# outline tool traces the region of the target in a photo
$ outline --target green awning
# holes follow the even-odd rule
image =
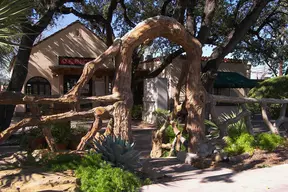
[[[214,84],[214,88],[251,88],[255,87],[258,83],[258,81],[249,79],[246,77],[236,72],[217,72],[217,77]]]

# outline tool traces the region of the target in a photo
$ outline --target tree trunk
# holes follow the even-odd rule
[[[113,114],[114,118],[114,122],[113,133],[116,137],[119,137],[125,140],[132,142],[133,138],[132,140],[131,121],[131,111],[128,107],[124,102],[119,102],[115,104],[115,108]]]
[[[77,150],[83,150],[88,140],[95,137],[96,133],[101,129],[101,125],[102,123],[100,118],[96,113],[95,115],[95,119],[90,129],[86,135],[82,137],[82,138],[78,146],[77,145]]]
[[[23,35],[20,45],[18,53],[16,57],[15,63],[13,67],[13,70],[11,78],[9,84],[7,88],[7,91],[21,92],[24,83],[27,75],[28,69],[28,63],[32,47],[35,40],[37,36],[35,35]],[[15,105],[0,105],[0,130],[2,131],[9,127],[10,124],[13,117],[13,114],[15,109]]]
[[[51,130],[48,126],[47,128],[47,125],[44,125],[42,129],[43,133],[43,134],[48,145],[51,151],[54,152],[58,150],[56,144],[55,146],[55,141],[52,135]]]
[[[267,104],[263,103],[262,102],[261,107],[262,117],[264,122],[270,130],[272,132],[270,133],[279,134],[279,132],[277,128],[277,127],[274,126],[269,120],[269,118],[267,114]]]
[[[181,105],[180,107],[180,98],[181,90],[183,86],[185,83],[189,69],[189,61],[186,61],[182,63],[181,70],[181,74],[180,74],[176,88],[176,91],[174,97],[174,103],[173,118],[175,118],[177,117],[177,113],[181,110],[185,111],[183,110],[186,110],[181,108],[186,106]]]
[[[119,119],[126,121],[127,122],[116,120],[114,115],[115,124],[114,122],[114,131],[121,132],[122,126],[118,124],[130,126],[130,110],[133,104],[133,99],[131,91],[131,60],[134,49],[148,39],[153,39],[157,37],[162,37],[166,38],[175,43],[181,45],[188,55],[192,58],[196,56],[199,61],[198,63],[191,63],[192,67],[193,75],[200,76],[201,48],[201,44],[187,32],[183,25],[179,23],[174,19],[167,17],[162,16],[158,16],[146,20],[140,23],[131,31],[121,38],[122,42],[121,46],[120,51],[116,57],[115,64],[117,67],[118,65],[115,79],[115,83],[113,89],[113,94],[119,94],[123,100],[123,104],[115,108],[121,107],[114,113],[123,116]],[[124,133],[125,137],[129,137],[130,133]],[[129,127],[124,129],[130,131],[132,129]],[[198,84],[201,85],[201,82]]]
[[[163,140],[163,136],[164,132],[166,129],[170,124],[170,118],[168,117],[165,122],[159,130],[153,132],[152,135],[152,149],[150,153],[150,157],[153,158],[158,158],[162,156]]]
[[[189,71],[186,83],[186,106],[188,113],[187,122],[187,126],[186,128],[190,137],[189,147],[188,152],[197,154],[201,157],[204,149],[203,146],[206,140],[205,139],[204,115],[204,110],[206,98],[206,92],[202,84],[201,85],[200,73],[195,72],[200,70],[201,62],[201,54],[202,53],[188,56],[188,60],[192,62],[189,68]]]

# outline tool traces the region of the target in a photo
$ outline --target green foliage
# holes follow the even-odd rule
[[[25,19],[27,12],[31,7],[31,5],[32,5],[30,0],[20,0],[22,1],[16,0],[1,0],[0,5],[0,46],[4,44],[13,44],[4,40],[7,38],[12,37],[16,35],[21,35],[19,28],[20,27],[20,23]]]
[[[165,140],[164,143],[172,143],[175,137],[175,134],[171,125],[170,125],[165,129],[164,136]]]
[[[142,105],[134,105],[132,108],[131,113],[132,119],[138,119],[136,120],[142,119]]]
[[[224,151],[230,155],[238,155],[243,153],[247,153],[252,154],[254,150],[255,142],[255,140],[253,136],[247,133],[242,133],[241,135],[235,138],[227,137],[224,138],[227,146],[224,149]]]
[[[259,99],[264,98],[272,98],[281,99],[288,98],[288,76],[280,76],[282,77],[277,77],[268,79],[262,82],[257,86],[249,91],[248,96],[250,97]],[[274,119],[279,117],[280,110],[281,106],[280,104],[270,104],[269,107],[268,112],[271,116]],[[259,113],[261,109],[260,108],[259,104],[249,104],[249,110],[253,112],[254,113]]]
[[[55,123],[51,124],[51,132],[54,138],[56,143],[59,143],[68,144],[71,136],[71,132],[70,123],[68,122],[57,122],[59,123]]]
[[[241,136],[242,133],[247,133],[247,129],[246,124],[243,118],[238,121],[232,124],[231,124],[227,127],[228,131],[228,136],[234,139],[236,139]],[[230,113],[232,114],[225,114],[227,113],[222,114],[223,121],[224,120],[226,120],[235,118],[238,115],[234,112]],[[240,110],[238,113],[241,112]]]
[[[87,192],[111,192],[109,191],[121,192],[125,191],[126,192],[131,192],[138,191],[141,185],[141,183],[140,179],[133,174],[120,168],[114,168],[109,164],[106,163],[106,162],[102,162],[100,168],[91,166],[81,166],[77,169],[76,173],[77,177],[81,179],[81,190]]]
[[[20,139],[20,148],[24,150],[30,151],[33,150],[32,145],[37,143],[36,141],[42,138],[44,138],[43,135],[42,129],[40,128],[32,128],[23,134]],[[45,145],[41,146],[38,147],[43,148],[47,146]]]
[[[220,134],[220,133],[219,129],[216,124],[209,120],[205,119],[204,122],[205,127],[209,134],[205,136],[209,139],[216,138],[218,138]]]
[[[94,143],[95,148],[96,152],[101,153],[104,160],[109,161],[112,165],[126,169],[133,171],[134,170],[140,166],[139,159],[140,154],[141,153],[136,150],[134,150],[134,143],[131,144],[126,141],[121,139],[122,138],[117,138],[113,136],[109,136],[105,137],[100,141],[95,140]]]
[[[165,122],[167,118],[167,117],[171,115],[170,111],[161,109],[157,109],[153,112],[153,116],[154,114],[156,118],[156,124],[158,128],[162,128],[161,127]]]
[[[230,155],[238,155],[243,153],[247,153],[252,154],[254,150],[255,142],[255,138],[247,132],[247,128],[244,120],[240,118],[240,120],[234,123],[229,125],[227,128],[228,136],[224,138],[225,142],[226,142],[226,146],[223,150]],[[225,120],[234,118],[238,115],[234,112],[230,113],[232,114],[225,114],[225,112],[222,116],[222,119]]]
[[[271,151],[275,150],[278,146],[283,145],[285,140],[284,138],[278,135],[274,134],[264,133],[262,133],[256,136],[257,140],[257,145],[260,149],[264,150]]]
[[[125,171],[120,168],[115,168],[101,159],[101,154],[95,153],[92,152],[82,157],[76,154],[69,154],[53,155],[49,156],[41,161],[42,165],[44,165],[51,171],[63,171],[71,169],[76,171],[76,176],[80,179],[81,183],[80,187],[82,191],[93,192],[105,192],[116,191],[123,192],[121,191],[133,192],[138,190],[141,185],[141,180],[137,176],[132,173]],[[145,179],[144,184],[149,183],[149,179]]]
[[[90,158],[90,156],[84,156],[83,160],[80,159],[82,159],[80,155],[74,154],[63,154],[55,155],[51,154],[41,160],[40,163],[41,164],[45,165],[45,166],[48,170],[56,172],[56,171],[75,170],[76,170],[82,162],[82,164],[87,160],[85,159]],[[93,157],[96,161],[97,159],[98,158]],[[99,156],[100,160],[102,159]]]

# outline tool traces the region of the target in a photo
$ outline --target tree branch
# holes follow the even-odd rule
[[[124,13],[123,12],[124,16],[124,19],[129,26],[131,27],[135,27],[136,26],[129,18],[127,14],[127,8],[124,2],[124,0],[120,0],[120,4],[123,9]]]
[[[166,15],[166,11],[167,7],[169,4],[169,2],[170,4],[172,0],[166,0],[163,4],[161,10],[161,15],[165,15],[164,16]]]
[[[195,19],[194,10],[197,2],[195,1],[197,0],[192,0],[190,1],[189,2],[187,8],[186,17],[187,15],[186,22],[186,27],[189,32],[194,36],[195,36],[197,28],[196,17]]]
[[[60,13],[65,14],[69,14],[71,13],[75,15],[76,16],[89,21],[92,25],[95,21],[96,22],[100,24],[105,27],[106,31],[106,45],[109,46],[113,44],[113,39],[114,33],[113,35],[113,30],[109,21],[105,19],[102,15],[98,14],[92,15],[78,12],[78,11],[71,7],[68,7],[62,6],[59,10]]]
[[[224,46],[217,47],[213,52],[211,56],[211,58],[207,63],[203,69],[203,72],[206,72],[210,70],[216,71],[218,68],[224,57],[233,50],[233,49],[241,40],[250,28],[257,20],[257,19],[264,8],[269,2],[269,0],[257,0],[259,1],[255,1],[255,3],[253,7],[251,12],[247,14],[245,18],[231,31],[230,32],[226,38],[226,40],[223,45]]]
[[[147,75],[144,78],[143,76],[144,80],[146,78],[153,78],[158,76],[168,65],[172,63],[173,59],[174,59],[184,52],[184,49],[181,48],[167,56],[163,61],[162,63],[158,68],[151,72]]]
[[[187,0],[178,0],[177,3],[177,5],[174,11],[173,17],[179,22],[179,23],[184,24],[184,18],[185,12],[187,5]]]
[[[13,125],[8,128],[2,132],[0,134],[0,143],[1,143],[7,139],[14,133],[18,130],[23,127],[40,125],[51,122],[56,122],[72,120],[79,120],[85,118],[93,117],[95,113],[99,116],[101,116],[107,113],[109,113],[110,114],[113,109],[114,111],[114,106],[110,105],[111,106],[103,107],[97,107],[92,109],[88,111],[79,112],[71,111],[63,113],[51,115],[43,116],[39,118],[26,118],[16,124]]]
[[[204,45],[209,36],[210,32],[211,24],[216,8],[217,2],[219,1],[215,0],[206,0],[204,11],[204,13],[202,17],[202,21],[201,26],[197,39]]]

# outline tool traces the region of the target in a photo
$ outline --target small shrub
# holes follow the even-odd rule
[[[101,168],[99,168],[91,166],[86,167],[84,166],[80,166],[78,170],[77,168],[76,175],[79,179],[80,177],[81,183],[81,190],[87,192],[108,192],[112,191],[117,192],[133,192],[138,191],[141,185],[141,182],[139,178],[135,175],[134,174],[127,171],[123,170],[120,168],[114,168],[109,164],[103,162]]]
[[[239,137],[244,133],[247,133],[247,128],[245,122],[243,119],[243,118],[238,121],[232,124],[228,125],[227,129],[228,135],[229,137],[233,139],[237,139]],[[234,112],[230,113],[232,114],[225,114],[227,113],[222,114],[222,119],[225,120],[234,118],[238,115]],[[240,111],[238,113],[242,111],[240,109]]]
[[[282,76],[280,77],[270,78],[262,82],[257,86],[250,90],[248,94],[249,97],[260,99],[263,98],[273,98],[280,99],[287,98],[288,96],[288,76]],[[271,116],[274,119],[278,118],[280,113],[281,105],[279,104],[270,104],[269,107],[268,112]],[[258,103],[254,104],[249,104],[249,110],[254,113],[258,113],[261,111],[260,107]]]
[[[81,156],[80,156],[76,154],[61,154],[57,155],[49,155],[45,158],[40,161],[40,164],[45,165],[48,170],[53,171],[59,171],[72,170],[76,170],[80,164],[81,162]]]
[[[70,122],[57,122],[59,123],[55,123],[51,124],[51,132],[55,140],[55,144],[56,143],[68,144],[70,139],[71,133]]]
[[[134,119],[141,120],[142,118],[142,105],[134,105],[132,108],[131,113],[132,119]]]
[[[20,148],[27,151],[32,151],[36,149],[42,149],[47,147],[47,144],[43,135],[42,129],[40,128],[33,128],[23,134],[21,137],[20,142]]]
[[[170,116],[170,111],[165,110],[161,109],[157,109],[153,112],[153,116],[154,114],[156,118],[156,124],[158,128],[162,128],[161,127],[165,122],[166,121],[168,116]]]
[[[242,133],[239,137],[235,138],[228,137],[224,138],[227,146],[224,149],[224,151],[230,155],[239,155],[243,153],[247,153],[251,154],[254,152],[255,140],[253,136],[247,133]]]
[[[260,149],[269,151],[273,151],[274,150],[279,146],[283,144],[284,144],[284,138],[278,135],[274,134],[264,133],[262,133],[256,136],[257,140],[257,145]]]
[[[207,130],[208,134],[208,135],[205,136],[209,139],[216,138],[218,138],[220,136],[220,132],[219,129],[216,124],[209,120],[205,119],[204,121],[205,129]]]
[[[55,155],[51,154],[40,162],[43,167],[45,165],[48,170],[53,171],[64,171],[69,169],[76,170],[76,175],[80,180],[81,185],[80,187],[82,191],[89,192],[108,192],[112,191],[121,192],[123,191],[128,192],[133,192],[138,190],[142,184],[149,184],[152,182],[148,179],[145,179],[143,182],[134,174],[128,171],[126,171],[120,168],[114,167],[110,164],[102,160],[101,155],[93,152],[92,152],[82,157],[76,154],[67,154]]]

